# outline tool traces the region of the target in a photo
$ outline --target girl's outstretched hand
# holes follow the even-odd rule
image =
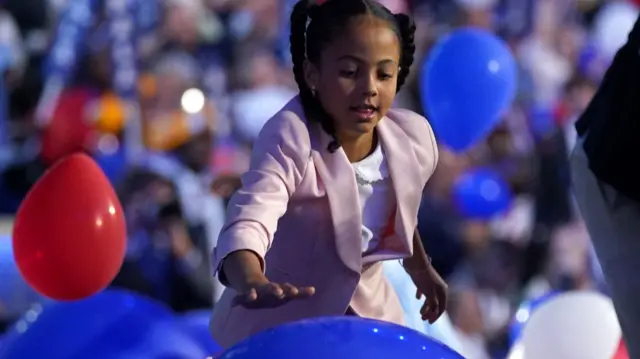
[[[278,307],[287,303],[292,300],[310,298],[315,292],[315,287],[296,287],[288,283],[281,284],[272,282],[265,282],[267,283],[247,287],[243,292],[239,292],[233,301],[233,305],[240,305],[246,308],[252,309],[265,308],[271,308]]]
[[[432,266],[430,266],[426,269],[409,273],[417,288],[416,298],[419,299],[424,295],[426,296],[426,300],[421,310],[422,319],[427,321],[432,324],[445,312],[448,298],[448,287],[446,283]]]

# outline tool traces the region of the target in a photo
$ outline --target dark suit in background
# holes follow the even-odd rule
[[[626,43],[618,52],[594,98],[576,125],[580,139],[571,157],[572,180],[577,201],[590,234],[616,309],[630,356],[634,359],[640,358],[640,271],[640,167],[640,70],[640,21],[637,21]]]

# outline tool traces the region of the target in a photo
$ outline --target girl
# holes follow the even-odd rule
[[[211,325],[212,335],[222,347],[228,347],[254,333],[287,322],[318,316],[355,315],[404,324],[402,307],[394,290],[385,278],[381,261],[401,258],[420,295],[425,294],[429,301],[420,309],[423,320],[435,321],[446,308],[447,285],[431,266],[416,232],[417,214],[423,188],[436,167],[438,154],[432,130],[424,118],[407,110],[390,110],[395,96],[406,79],[413,60],[415,26],[406,15],[392,13],[374,0],[330,0],[319,5],[300,0],[292,11],[290,44],[295,78],[301,92],[266,124],[256,141],[249,171],[243,177],[242,186],[229,203],[227,222],[220,234],[213,256],[214,267],[222,283],[228,287],[214,309]]]

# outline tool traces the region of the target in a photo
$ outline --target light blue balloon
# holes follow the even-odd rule
[[[498,123],[502,114],[509,106],[514,99],[517,88],[517,64],[506,43],[494,35],[484,30],[471,28],[462,28],[448,35],[438,42],[425,63],[421,77],[421,97],[423,105],[427,111],[429,120],[439,140],[455,151],[464,151],[486,137]]]
[[[455,350],[461,352],[463,348],[447,313],[446,312],[433,324],[423,320],[420,312],[425,302],[424,296],[420,299],[416,299],[416,293],[417,289],[413,281],[402,264],[400,260],[383,261],[383,267],[385,276],[397,294],[404,312],[406,326],[435,339]]]
[[[29,309],[32,304],[43,301],[43,298],[34,291],[23,279],[17,267],[13,254],[11,236],[0,236],[0,319],[7,320],[17,319],[21,314]]]

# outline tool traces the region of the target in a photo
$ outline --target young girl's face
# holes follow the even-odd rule
[[[307,64],[306,74],[308,85],[316,90],[320,101],[327,112],[334,119],[338,135],[342,137],[355,137],[372,132],[375,126],[391,107],[396,94],[400,57],[400,43],[396,34],[385,21],[370,16],[362,15],[350,21],[342,36],[339,36],[323,50],[319,64]]]

